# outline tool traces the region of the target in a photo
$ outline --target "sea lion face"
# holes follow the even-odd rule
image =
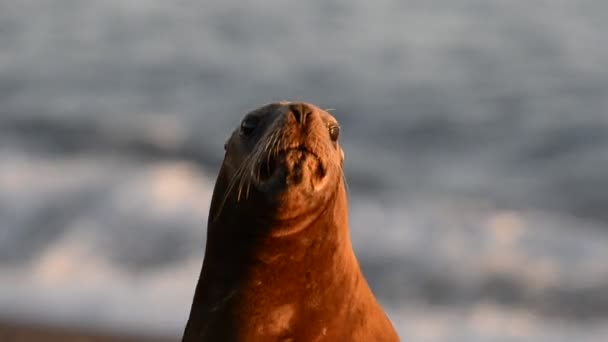
[[[232,195],[236,196],[237,202],[258,201],[262,198],[269,204],[274,206],[276,217],[285,219],[294,217],[323,203],[343,185],[342,171],[343,153],[338,141],[340,128],[335,118],[328,113],[313,105],[306,103],[297,103],[281,102],[264,106],[246,115],[226,143],[225,147],[226,153],[222,167],[230,180],[226,191]]]

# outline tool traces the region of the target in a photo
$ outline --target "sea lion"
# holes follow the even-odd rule
[[[360,269],[351,245],[347,216],[347,197],[342,168],[344,155],[338,140],[340,128],[335,118],[325,111],[309,103],[281,102],[267,105],[247,114],[226,143],[224,160],[216,182],[209,214],[206,249],[201,273],[183,338],[187,342],[212,341],[399,341],[394,328],[372,293]]]

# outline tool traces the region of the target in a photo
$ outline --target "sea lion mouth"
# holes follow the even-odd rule
[[[284,179],[287,184],[300,184],[307,173],[312,180],[320,180],[324,178],[326,174],[326,169],[320,157],[310,149],[305,146],[298,146],[270,152],[265,159],[259,165],[258,181],[261,183],[272,183],[280,179]]]

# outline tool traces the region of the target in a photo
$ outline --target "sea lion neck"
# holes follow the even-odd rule
[[[347,303],[356,303],[356,297],[369,291],[356,261],[349,237],[346,210],[347,203],[345,193],[336,197],[303,229],[287,234],[270,234],[279,231],[285,232],[292,228],[277,226],[265,227],[267,220],[249,221],[244,228],[242,223],[229,217],[209,223],[207,246],[203,271],[199,280],[195,302],[209,302],[210,306],[199,308],[199,314],[210,322],[219,321],[232,322],[241,328],[233,330],[233,339],[246,341],[252,336],[260,334],[272,336],[258,339],[272,341],[283,330],[293,332],[317,321],[327,307],[340,307]],[[303,323],[287,324],[279,330],[268,324],[268,318],[282,311]],[[354,319],[349,312],[338,312],[331,320],[344,321]],[[324,327],[315,325],[310,334],[321,334]],[[268,230],[268,234],[244,234],[246,228],[248,232]],[[328,325],[332,321],[323,321]]]

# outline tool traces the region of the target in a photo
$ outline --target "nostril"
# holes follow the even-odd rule
[[[304,104],[299,103],[301,104],[293,104],[290,106],[290,110],[297,122],[301,124],[304,124],[312,112],[311,108]]]

